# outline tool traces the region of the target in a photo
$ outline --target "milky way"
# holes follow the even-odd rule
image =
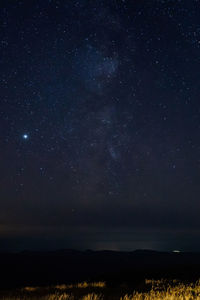
[[[0,4],[1,39],[0,44],[0,96],[0,128],[1,132],[0,147],[0,230],[1,249],[48,248],[58,248],[69,247],[84,248],[134,249],[139,247],[165,250],[170,249],[200,249],[200,244],[196,242],[200,228],[199,215],[200,179],[200,113],[199,90],[200,56],[200,2],[196,0],[140,0],[78,1],[52,0],[8,1],[2,0]]]

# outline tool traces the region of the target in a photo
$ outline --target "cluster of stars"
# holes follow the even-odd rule
[[[114,1],[63,1],[55,0],[31,2],[20,0],[1,4],[2,37],[0,42],[1,86],[0,126],[2,133],[0,152],[2,160],[2,175],[4,188],[0,186],[2,203],[1,212],[10,221],[12,214],[8,209],[7,200],[14,211],[17,204],[18,211],[15,222],[27,221],[25,215],[35,214],[35,219],[39,223],[43,217],[45,224],[49,222],[48,216],[56,210],[55,223],[67,217],[70,224],[75,225],[73,217],[79,213],[80,222],[85,222],[91,225],[90,216],[94,214],[100,226],[105,216],[108,227],[116,209],[122,209],[122,217],[119,217],[118,225],[122,227],[123,217],[129,216],[130,224],[134,224],[148,211],[151,216],[162,215],[166,206],[177,211],[183,201],[184,205],[181,213],[186,216],[188,195],[197,210],[200,151],[199,131],[200,127],[199,87],[199,77],[200,59],[199,52],[200,42],[199,1],[193,0]],[[48,207],[46,217],[41,212]],[[151,218],[145,225],[151,225]],[[90,217],[84,221],[85,214]]]

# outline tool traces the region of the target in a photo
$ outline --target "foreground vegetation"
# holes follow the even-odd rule
[[[156,281],[154,280],[145,280],[145,289],[147,290],[142,292],[134,291],[131,294],[126,292],[126,288],[123,292],[123,287],[117,290],[115,289],[110,289],[106,286],[104,282],[86,283],[88,282],[79,283],[75,285],[57,285],[53,287],[46,288],[34,287],[26,287],[22,289],[14,291],[4,292],[0,297],[5,300],[74,300],[108,300],[162,300],[160,299],[169,300],[194,300],[200,300],[200,280],[195,283],[182,283],[176,280],[171,281],[161,280]]]

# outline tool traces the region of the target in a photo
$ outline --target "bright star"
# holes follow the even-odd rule
[[[23,139],[28,139],[28,135],[27,134],[23,134]]]

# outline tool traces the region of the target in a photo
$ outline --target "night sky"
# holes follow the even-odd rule
[[[200,250],[200,56],[200,0],[14,0],[0,0],[0,7],[0,250],[47,249],[56,249],[60,248],[130,250],[145,248],[160,250]]]

